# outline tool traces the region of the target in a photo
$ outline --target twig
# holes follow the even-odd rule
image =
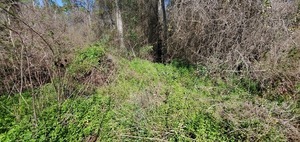
[[[49,43],[41,34],[36,31],[28,24],[19,17],[12,13],[8,11],[4,8],[0,6],[0,9],[4,10],[4,11],[15,18],[19,19],[20,21],[32,31],[40,37],[49,48],[51,51],[53,55],[55,55],[54,51],[52,47]]]
[[[121,137],[126,137],[130,138],[141,139],[153,141],[158,141],[167,142],[169,141],[161,139],[155,138],[151,138],[145,137],[135,136],[125,135],[121,135]]]

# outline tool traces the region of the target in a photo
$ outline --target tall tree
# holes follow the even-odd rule
[[[163,24],[162,23],[163,29],[163,41],[162,54],[162,58],[163,62],[165,60],[164,58],[166,51],[165,51],[167,46],[168,32],[168,26],[167,22],[166,7],[165,2],[166,2],[165,0],[161,0],[160,3],[161,3],[160,7],[161,5],[161,13],[160,13],[162,16],[162,20],[161,20]]]
[[[162,44],[162,40],[160,34],[161,26],[159,22],[159,0],[147,0],[146,3],[146,4],[148,7],[147,11],[148,13],[148,42],[153,46],[154,52],[155,61],[158,62],[163,62],[162,56],[163,56]]]
[[[120,9],[119,5],[119,1],[117,0],[115,0],[116,10],[115,8],[116,12],[115,10],[116,14],[116,21],[118,34],[118,38],[120,43],[120,47],[123,49],[125,49],[124,37],[123,32],[123,23]]]

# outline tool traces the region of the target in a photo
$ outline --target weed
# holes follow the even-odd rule
[[[24,103],[14,104],[12,100],[19,100],[16,98],[1,98],[1,100],[8,109],[1,108],[1,113],[6,114],[0,120],[1,128],[0,141],[34,140],[41,141],[81,141],[85,140],[110,141],[254,141],[284,141],[289,138],[296,141],[298,135],[296,119],[292,119],[299,110],[292,101],[290,105],[268,101],[254,94],[251,90],[255,90],[256,84],[247,80],[236,80],[240,84],[233,86],[235,80],[210,79],[206,76],[201,77],[195,73],[196,69],[178,64],[159,64],[139,59],[128,60],[120,59],[116,65],[118,69],[115,73],[115,80],[104,86],[95,86],[95,91],[91,92],[86,96],[75,96],[67,99],[60,104],[54,102],[56,94],[52,83],[38,89],[40,99],[38,105],[38,119],[37,126],[32,125],[32,113]],[[97,65],[99,60],[104,54],[95,52],[104,50],[93,47],[79,53],[67,71],[75,73],[80,70],[91,69],[91,64]],[[31,99],[29,95],[25,95],[29,104]],[[16,112],[12,114],[8,112]]]

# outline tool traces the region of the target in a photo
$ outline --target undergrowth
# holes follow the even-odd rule
[[[182,66],[176,62],[167,65],[155,63],[139,59],[128,60],[120,58],[116,63],[116,71],[113,81],[106,85],[98,86],[92,94],[70,98],[61,103],[56,102],[56,96],[53,84],[48,84],[32,92],[22,93],[23,100],[20,95],[10,96],[1,96],[0,117],[0,141],[281,141],[296,140],[299,133],[297,126],[299,110],[298,106],[292,102],[279,103],[266,100],[254,94],[255,83],[248,88],[240,87],[244,84],[233,85],[235,81],[226,82],[220,79],[213,80],[206,76],[199,76],[195,67]],[[98,64],[100,56],[104,56],[104,49],[93,47],[80,52],[67,69],[74,76],[78,72],[86,72]],[[33,92],[38,93],[39,99],[35,105],[37,113],[37,119],[33,118],[32,97]],[[250,81],[244,80],[244,83]]]

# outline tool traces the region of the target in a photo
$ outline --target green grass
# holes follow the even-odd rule
[[[75,56],[74,60],[68,68],[68,73],[70,73],[72,75],[81,75],[91,70],[93,67],[98,65],[99,63],[99,61],[105,54],[104,48],[102,46],[104,45],[96,45],[98,44],[82,49],[78,51],[77,52]]]
[[[114,81],[107,85],[97,87],[95,92],[87,96],[76,96],[68,99],[61,103],[56,102],[56,94],[52,84],[48,84],[41,88],[37,89],[38,94],[36,106],[37,110],[37,122],[34,122],[32,107],[32,101],[30,93],[24,94],[27,104],[17,95],[12,97],[2,96],[0,99],[1,103],[0,110],[0,141],[83,141],[89,137],[97,136],[97,141],[249,141],[253,140],[262,141],[286,141],[287,137],[280,130],[284,130],[281,124],[273,121],[277,119],[270,108],[276,108],[281,109],[282,106],[273,103],[250,94],[248,90],[242,87],[236,86],[221,80],[211,80],[207,76],[201,77],[197,76],[194,67],[182,67],[176,63],[165,65],[151,62],[139,59],[135,59],[131,61],[123,59],[117,59],[116,66],[117,70],[115,74]],[[68,68],[71,73],[77,73],[81,70],[89,69],[91,64],[96,65],[100,57],[104,56],[104,49],[99,47],[96,46],[82,51],[75,57],[74,63]]]

